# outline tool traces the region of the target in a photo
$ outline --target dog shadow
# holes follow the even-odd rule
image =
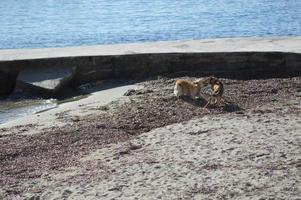
[[[231,102],[225,102],[224,106],[223,107],[223,111],[231,113],[231,112],[235,112],[243,110],[237,103]]]
[[[200,107],[204,107],[207,103],[207,101],[203,98],[199,97],[201,98],[193,99],[188,96],[181,96],[180,99],[188,103],[194,105],[192,106]]]
[[[230,112],[228,113],[235,112],[243,110],[237,103],[228,101],[226,101],[220,106],[218,105],[214,105],[210,104],[205,107],[208,109],[215,109],[220,108],[225,112]],[[184,96],[180,97],[180,99],[188,103],[193,105],[194,106],[198,107],[202,107],[202,108],[208,103],[206,99],[201,97],[197,98],[198,99],[193,99],[187,96]]]

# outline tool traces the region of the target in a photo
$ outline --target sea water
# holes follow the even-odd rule
[[[230,37],[254,37],[297,36],[301,35],[301,0],[175,0],[72,0],[68,1],[58,0],[0,0],[0,49],[31,48],[58,47],[88,45],[126,43],[150,41],[177,40]]]
[[[34,99],[14,98],[9,98],[4,100],[0,100],[0,124],[25,116],[35,113],[43,111],[49,109],[55,108],[58,102],[54,99]]]

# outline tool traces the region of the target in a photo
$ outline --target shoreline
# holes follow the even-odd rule
[[[124,86],[119,86],[114,82],[110,82],[104,84],[93,86],[87,89],[81,91],[89,95],[81,99],[59,104],[55,107],[39,112],[35,113],[22,117],[0,124],[0,130],[2,130],[0,135],[15,134],[26,132],[26,134],[34,134],[39,133],[44,130],[53,127],[58,127],[66,125],[70,120],[74,120],[72,117],[78,118],[79,117],[83,117],[95,114],[98,110],[89,109],[89,107],[101,106],[105,106],[111,102],[121,99],[126,91],[130,89],[136,89],[141,88],[137,85],[133,85],[129,84]],[[64,121],[60,120],[60,115],[65,115],[72,115],[71,119]],[[24,127],[21,131],[20,132],[20,127]],[[25,128],[28,127],[29,125],[29,129]],[[116,86],[112,88],[112,86]],[[103,89],[108,88],[110,89]]]
[[[215,38],[195,40],[183,40],[163,41],[132,43],[126,43],[106,45],[80,46],[69,47],[49,48],[16,49],[0,49],[0,62],[7,61],[27,60],[38,59],[73,57],[94,56],[105,56],[141,54],[170,53],[203,53],[226,52],[282,52],[301,53],[301,49],[300,45],[301,41],[301,36],[285,36],[281,37],[251,37],[229,38]]]

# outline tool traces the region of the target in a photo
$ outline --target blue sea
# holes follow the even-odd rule
[[[88,45],[126,43],[152,41],[179,40],[229,37],[247,37],[251,36],[262,37],[287,36],[301,36],[301,0],[71,0],[67,1],[61,0],[0,0],[0,49],[31,48],[58,47]]]

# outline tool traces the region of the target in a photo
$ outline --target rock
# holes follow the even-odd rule
[[[20,91],[28,93],[49,94],[54,94],[60,92],[61,89],[69,85],[73,78],[75,74],[75,67],[58,67],[60,66],[51,67],[47,67],[29,67],[22,70],[19,74],[17,78],[17,87],[16,85],[17,90],[22,90]]]
[[[138,144],[136,144],[130,143],[129,145],[129,149],[132,150],[137,150],[142,148],[142,145]]]
[[[127,92],[125,92],[124,96],[128,96],[139,95],[150,93],[154,92],[153,91],[148,89],[141,89],[137,90],[133,89],[128,90]]]
[[[131,96],[135,94],[136,92],[137,91],[133,89],[129,89],[128,91],[124,93],[124,96]]]
[[[278,89],[274,88],[271,90],[271,93],[276,94],[278,91]]]
[[[67,189],[63,191],[61,198],[63,199],[67,199],[72,193],[72,191]]]

